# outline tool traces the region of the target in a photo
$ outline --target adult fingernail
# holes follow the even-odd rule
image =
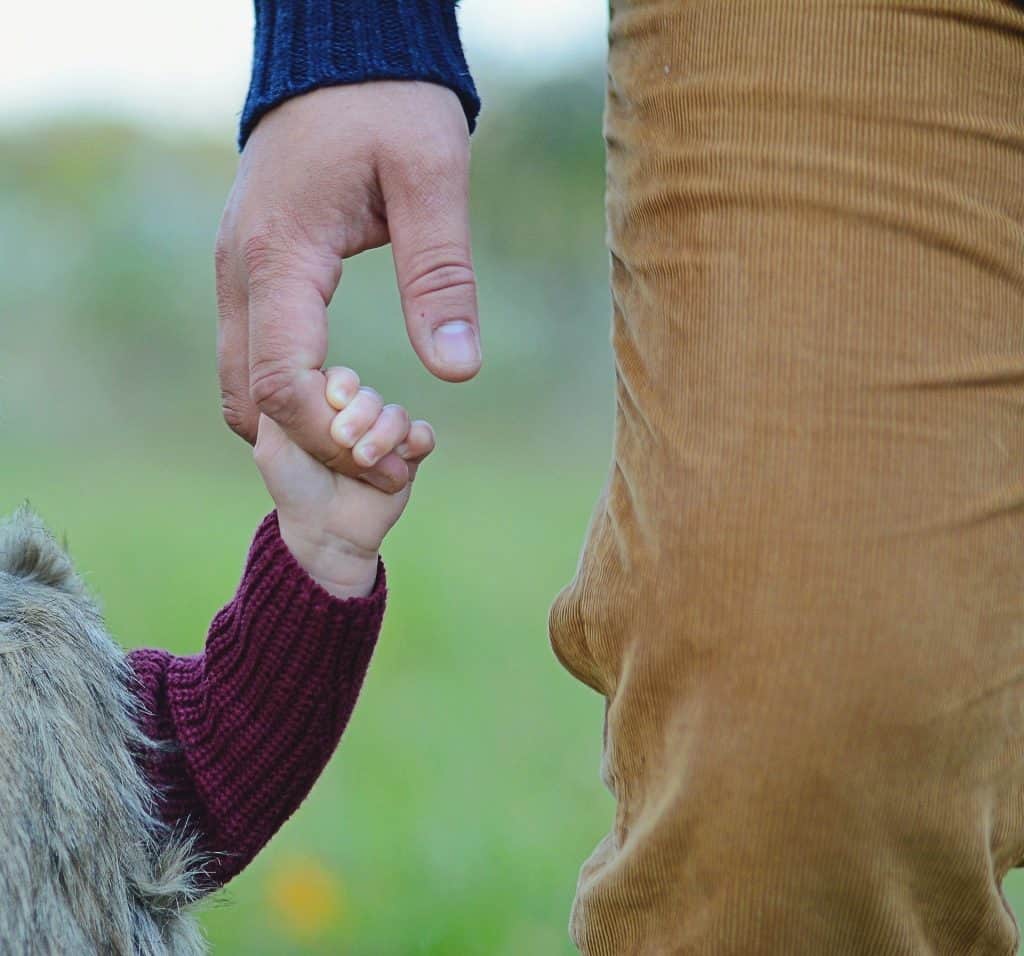
[[[466,321],[456,320],[441,325],[433,331],[433,343],[437,357],[442,363],[452,366],[476,366],[480,361],[481,355],[478,341],[473,327]]]

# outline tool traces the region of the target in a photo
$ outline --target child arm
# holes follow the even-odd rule
[[[333,471],[295,445],[270,419],[261,416],[254,459],[277,508],[257,530],[237,595],[213,620],[203,655],[179,658],[162,651],[137,651],[130,656],[144,709],[143,730],[163,747],[142,756],[150,779],[158,791],[158,812],[168,825],[187,825],[198,836],[200,850],[212,855],[208,889],[214,889],[241,871],[305,798],[336,747],[356,701],[377,639],[385,603],[385,575],[378,555],[381,542],[409,502],[410,486],[392,495]],[[353,459],[368,468],[392,451],[405,460],[411,479],[434,449],[434,435],[429,423],[411,420],[402,406],[384,404],[377,391],[363,386],[351,368],[328,369],[325,399],[336,411],[330,430],[337,444],[351,450]]]
[[[160,794],[158,812],[169,825],[187,825],[199,835],[201,851],[211,854],[208,889],[216,889],[241,871],[304,800],[338,744],[360,691],[378,635],[386,598],[385,571],[380,563],[370,596],[342,600],[326,592],[300,565],[282,541],[276,511],[263,521],[256,533],[236,597],[214,617],[203,655],[179,658],[160,650],[139,650],[129,655],[145,712],[141,725],[150,738],[170,745],[145,756],[146,771]]]

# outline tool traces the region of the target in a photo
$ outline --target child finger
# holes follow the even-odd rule
[[[405,440],[395,451],[407,462],[420,462],[435,449],[435,436],[431,425],[423,420],[416,420],[411,424],[408,435]]]
[[[336,409],[341,410],[355,397],[359,390],[360,382],[358,374],[350,368],[342,366],[326,369],[326,394],[328,402]]]
[[[432,427],[426,421],[418,420],[411,424],[409,436],[403,446],[396,450],[407,463],[409,471],[409,481],[411,482],[415,479],[419,466],[428,455],[435,449],[435,437]]]
[[[380,396],[374,389],[363,386],[346,407],[335,416],[331,424],[330,431],[332,438],[343,447],[352,448],[373,425],[381,414],[382,400]]]
[[[357,463],[370,467],[406,439],[410,426],[408,414],[402,406],[392,404],[384,407],[378,419],[353,448],[353,456]]]

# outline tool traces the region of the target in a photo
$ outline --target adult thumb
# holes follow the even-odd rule
[[[391,189],[384,187],[388,224],[400,296],[410,342],[425,367],[438,378],[454,382],[470,379],[480,370],[481,356],[476,283],[471,254],[468,205],[468,145],[464,155],[458,150],[445,161],[416,162],[410,159]]]

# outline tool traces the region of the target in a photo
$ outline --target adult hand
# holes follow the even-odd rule
[[[342,260],[390,241],[408,335],[418,357],[433,375],[450,382],[474,377],[481,364],[475,282],[471,256],[468,217],[469,140],[464,112],[456,95],[442,86],[424,82],[382,81],[323,88],[287,101],[263,116],[246,144],[217,238],[218,360],[223,415],[230,428],[253,444],[261,411],[276,422],[299,445],[333,469],[394,493],[408,483],[408,465],[393,452],[370,468],[332,440],[329,428],[335,411],[324,401],[328,306],[342,276]]]

